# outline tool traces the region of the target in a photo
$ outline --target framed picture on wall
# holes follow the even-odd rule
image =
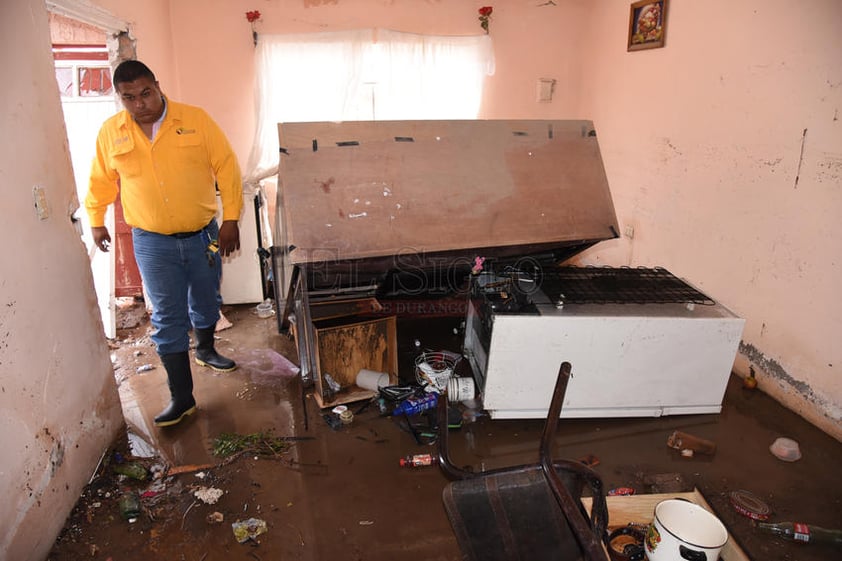
[[[630,12],[628,43],[628,51],[632,51],[663,47],[666,29],[666,20],[667,0],[654,1],[650,0],[642,0],[631,3]]]

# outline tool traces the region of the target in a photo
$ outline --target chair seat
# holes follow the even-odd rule
[[[577,561],[585,559],[568,523],[560,509],[539,466],[450,482],[443,491],[443,503],[461,550],[467,559],[474,561]],[[583,485],[574,474],[556,470],[572,496],[579,500]]]

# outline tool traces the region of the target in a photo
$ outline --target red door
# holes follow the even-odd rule
[[[134,256],[131,229],[124,219],[122,206],[119,195],[114,203],[115,221],[114,245],[115,249],[115,297],[128,297],[143,296],[142,281]]]

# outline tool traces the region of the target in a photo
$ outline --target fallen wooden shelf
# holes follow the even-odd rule
[[[698,489],[691,492],[635,495],[613,496],[606,497],[609,516],[609,528],[613,529],[619,527],[625,526],[630,523],[649,524],[653,518],[655,506],[661,501],[672,498],[683,498],[701,506],[712,512],[713,510]],[[729,531],[727,542],[720,552],[721,561],[751,561],[742,549],[733,539]],[[583,497],[582,502],[589,513],[591,506],[591,497]]]

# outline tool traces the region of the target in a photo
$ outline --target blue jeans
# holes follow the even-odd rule
[[[152,310],[151,321],[154,329],[151,337],[159,355],[183,352],[189,350],[189,331],[191,326],[202,329],[214,326],[219,318],[221,302],[220,286],[221,274],[221,258],[217,252],[210,252],[208,248],[211,240],[218,240],[218,224],[214,220],[196,235],[182,238],[150,232],[137,228],[132,228],[132,235],[135,257]]]

